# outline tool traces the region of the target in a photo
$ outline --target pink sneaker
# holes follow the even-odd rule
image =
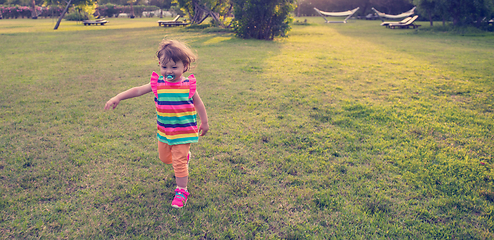
[[[172,202],[172,205],[170,205],[174,208],[181,208],[185,206],[189,195],[189,192],[186,191],[188,190],[176,188],[175,191],[175,196]]]

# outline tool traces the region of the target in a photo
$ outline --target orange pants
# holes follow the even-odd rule
[[[184,177],[188,176],[188,161],[187,156],[189,152],[190,148],[190,143],[188,144],[169,145],[165,143],[158,141],[158,147],[159,157],[162,162],[166,164],[172,164],[176,177]]]

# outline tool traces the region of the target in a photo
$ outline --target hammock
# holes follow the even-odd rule
[[[406,12],[396,15],[385,14],[385,13],[380,12],[373,7],[372,8],[381,19],[384,22],[383,17],[386,18],[393,18],[391,19],[404,18],[410,16],[414,14],[414,11],[416,7],[414,7],[410,10]]]
[[[325,19],[326,23],[346,23],[349,18],[358,10],[359,10],[359,7],[355,8],[355,9],[342,12],[327,12],[321,11],[316,8],[314,8],[316,12],[320,15]],[[330,17],[341,17],[348,16],[342,21],[328,21],[325,17],[325,16]]]

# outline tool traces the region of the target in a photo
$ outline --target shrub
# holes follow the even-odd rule
[[[192,24],[188,26],[187,29],[204,29],[212,26],[210,25],[212,24]]]
[[[0,6],[0,8],[1,16],[6,19],[13,18],[17,19],[18,18],[25,18],[23,17],[30,18],[31,16],[31,8],[26,6]]]
[[[40,15],[38,16],[41,17],[46,17],[44,18],[51,17],[59,17],[64,9],[63,8],[62,6],[50,6],[46,7],[43,7]]]
[[[145,11],[152,11],[159,10],[159,8],[155,6],[143,5],[136,5],[132,8],[134,8],[134,12],[135,16],[140,17],[142,17],[142,13]],[[130,10],[130,7],[129,8]]]
[[[113,17],[113,16],[118,14],[119,12],[119,10],[116,5],[110,3],[105,5],[100,5],[97,9],[99,12],[100,16],[107,17]]]
[[[131,12],[131,7],[128,5],[124,6],[111,4],[110,3],[105,5],[100,5],[97,9],[99,12],[100,16],[105,17],[112,17],[117,16],[121,13],[125,13],[130,14]],[[152,11],[159,10],[159,8],[155,6],[141,5],[137,5],[133,6],[135,16],[139,17],[143,17],[142,16],[143,11]]]
[[[494,32],[494,24],[490,24],[488,25],[483,25],[482,24],[481,29],[485,31]]]
[[[31,16],[32,8],[27,6],[16,6],[0,5],[0,17],[7,19],[12,18],[12,19],[21,17],[22,18],[27,17],[25,18],[30,18]],[[36,9],[38,17],[56,17],[60,16],[61,12],[62,12],[63,8],[59,6],[55,6],[41,7],[37,6]]]
[[[276,36],[285,36],[290,29],[290,24],[292,19],[288,14],[294,9],[293,0],[232,0],[235,4],[235,18],[233,21],[235,31],[237,36],[243,38],[251,38],[271,40]]]
[[[77,12],[78,11],[65,15],[65,17],[64,18],[69,21],[80,21],[87,20],[89,19],[87,15],[83,13]]]

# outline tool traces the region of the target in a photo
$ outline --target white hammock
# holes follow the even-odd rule
[[[359,10],[359,7],[355,8],[355,9],[342,12],[327,12],[321,11],[316,8],[314,8],[316,12],[320,15],[325,19],[326,23],[346,23],[346,22],[355,12]],[[343,17],[348,16],[342,21],[329,21],[324,17]]]
[[[374,10],[379,17],[384,21],[382,18],[393,18],[391,19],[404,18],[410,16],[414,14],[414,11],[416,7],[413,7],[412,9],[408,11],[397,15],[393,15],[387,14],[380,12],[374,8],[372,6],[372,10]]]

